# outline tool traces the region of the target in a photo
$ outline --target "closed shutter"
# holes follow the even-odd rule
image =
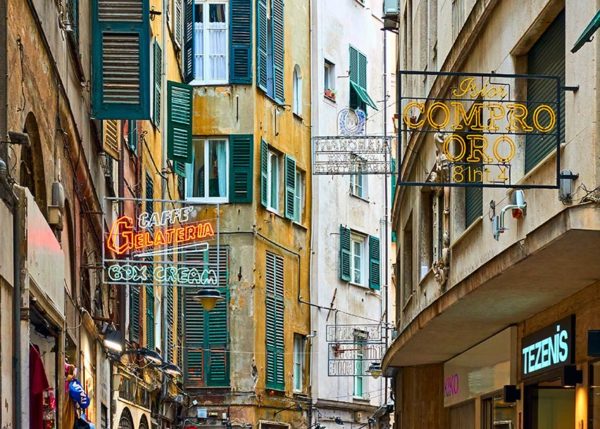
[[[129,286],[129,337],[130,341],[140,343],[140,291],[139,287],[135,286]]]
[[[340,224],[340,265],[339,269],[340,275],[340,280],[349,282],[351,279],[350,258],[351,236],[350,229],[344,227]]]
[[[234,84],[252,84],[252,54],[252,0],[230,0],[230,82]]]
[[[548,28],[531,49],[527,57],[529,74],[540,74],[560,77],[560,85],[565,85],[565,15],[564,10]],[[556,148],[556,127],[547,134],[533,135],[527,133],[525,147],[525,172],[529,171]],[[540,104],[548,104],[556,110],[558,106],[554,104],[557,96],[556,84],[554,80],[540,79],[528,79],[527,88],[528,111],[530,116]],[[560,118],[560,142],[565,142],[565,109],[561,105]],[[549,122],[544,118],[541,123],[546,124]],[[528,123],[534,122],[529,118]]]
[[[284,335],[284,279],[283,258],[267,251],[266,258],[266,370],[266,388],[283,391],[285,389],[285,378],[284,362],[285,358]]]
[[[178,175],[180,177],[184,177],[185,179],[186,173],[186,168],[185,163],[180,162],[178,161],[174,161],[173,164],[173,169],[174,173]]]
[[[160,46],[156,40],[155,40],[153,44],[153,78],[154,82],[153,87],[154,87],[153,100],[153,121],[156,127],[160,126],[161,103],[162,81],[162,50]]]
[[[475,220],[482,216],[483,212],[483,189],[480,187],[465,187],[465,228],[469,227]]]
[[[230,174],[230,189],[229,196],[231,203],[251,203],[253,196],[253,168],[254,164],[253,153],[254,145],[252,133],[245,135],[234,135],[230,136],[230,166],[229,170]]]
[[[146,172],[146,185],[145,196],[146,200],[145,205],[146,205],[145,210],[150,216],[153,212],[153,201],[154,197],[153,186],[153,180],[150,174]]]
[[[173,363],[175,362],[174,355],[174,343],[173,339],[174,327],[174,286],[163,286],[167,288],[166,295],[167,314],[166,327],[166,344],[167,350],[166,350],[168,362]],[[172,256],[169,258],[172,263]]]
[[[267,206],[268,194],[268,147],[267,143],[263,140],[261,140],[261,204],[265,207]]]
[[[184,361],[187,387],[228,387],[230,383],[229,369],[228,312],[229,303],[228,284],[228,248],[222,245],[221,248],[211,247],[208,251],[200,253],[189,253],[184,255],[185,261],[206,264],[205,266],[218,272],[218,290],[226,299],[218,302],[214,309],[208,312],[194,299],[199,287],[182,287],[185,291],[185,301],[184,340],[185,348]]]
[[[369,287],[375,290],[379,290],[381,285],[381,274],[380,251],[380,239],[374,236],[369,236]]]
[[[182,67],[183,71],[183,78],[186,83],[192,81],[194,77],[194,52],[193,48],[194,20],[194,0],[184,0],[184,16],[183,39],[183,53],[182,57],[183,61]]]
[[[154,311],[154,286],[146,286],[146,340],[147,348],[151,350],[155,350],[155,334]]]
[[[192,109],[193,95],[193,88],[189,85],[168,81],[167,85],[168,91],[168,138],[167,142],[169,159],[186,163],[192,163],[192,119],[193,113]]]
[[[284,87],[284,43],[285,39],[284,26],[284,0],[272,0],[272,35],[274,78],[274,95],[275,101],[281,104],[285,104]]]
[[[294,220],[296,197],[295,193],[296,189],[296,164],[295,159],[291,157],[286,155],[285,158],[285,217],[289,219]]]
[[[257,71],[257,86],[266,92],[267,90],[267,10],[266,0],[257,0],[257,63],[256,67]]]
[[[92,0],[92,114],[95,119],[150,119],[149,86],[149,48],[150,44],[149,27],[149,0],[133,0],[125,2],[118,0]]]
[[[119,160],[120,158],[120,148],[121,136],[120,132],[121,130],[120,121],[116,120],[107,120],[103,122],[103,147],[104,151],[114,159]]]

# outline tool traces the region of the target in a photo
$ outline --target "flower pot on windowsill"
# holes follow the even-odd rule
[[[334,91],[330,89],[326,89],[324,93],[324,96],[328,99],[334,102],[336,101],[336,96],[335,91]]]

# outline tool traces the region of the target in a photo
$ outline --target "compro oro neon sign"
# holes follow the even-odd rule
[[[208,250],[216,238],[214,220],[200,220],[196,210],[193,205],[161,211],[143,212],[136,217],[126,215],[118,217],[111,225],[108,233],[105,237],[104,280],[106,284],[194,286],[218,286],[218,268],[209,263]]]
[[[521,179],[536,165],[550,155],[555,154],[555,167],[560,166],[560,140],[561,132],[560,78],[549,76],[402,71],[400,75],[401,114],[399,131],[404,163],[411,161],[413,166],[420,167],[422,171],[415,171],[415,180],[399,180],[400,185],[419,185],[454,186],[555,188],[558,184],[558,168],[552,169],[552,179],[544,183],[522,183]],[[428,96],[423,95],[428,83],[436,82]]]

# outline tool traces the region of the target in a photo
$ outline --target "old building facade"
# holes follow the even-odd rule
[[[597,427],[598,411],[594,330],[598,328],[597,310],[599,229],[598,190],[598,41],[589,42],[590,20],[598,11],[597,1],[429,1],[407,0],[400,2],[399,70],[475,73],[467,93],[464,75],[400,74],[399,108],[401,164],[392,219],[399,243],[396,264],[397,318],[398,335],[385,356],[384,367],[395,370],[396,419],[402,427],[492,428]],[[479,186],[493,183],[486,177],[494,156],[501,168],[510,168],[510,178],[496,180],[497,188]],[[519,114],[523,121],[516,128],[514,112],[501,117],[495,109],[511,101],[527,107]],[[464,172],[479,172],[461,182],[468,187],[450,186],[456,166],[466,166]],[[540,105],[549,113],[545,120],[533,121]],[[493,141],[501,135],[506,146],[493,153]],[[542,184],[560,185],[560,189],[534,188]],[[525,189],[506,189],[509,183]]]

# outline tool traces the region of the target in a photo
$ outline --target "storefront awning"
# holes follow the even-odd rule
[[[600,280],[600,209],[592,206],[578,206],[565,210],[477,269],[434,301],[411,321],[390,346],[383,360],[383,369],[445,362],[507,327],[525,320]]]
[[[593,35],[600,27],[600,10],[598,10],[596,14],[592,19],[580,36],[571,50],[572,54],[576,52],[586,43],[591,41]]]
[[[371,98],[368,94],[365,89],[362,88],[353,82],[352,81],[350,82],[352,87],[356,92],[361,100],[363,102],[373,109],[378,110],[375,104]]]

